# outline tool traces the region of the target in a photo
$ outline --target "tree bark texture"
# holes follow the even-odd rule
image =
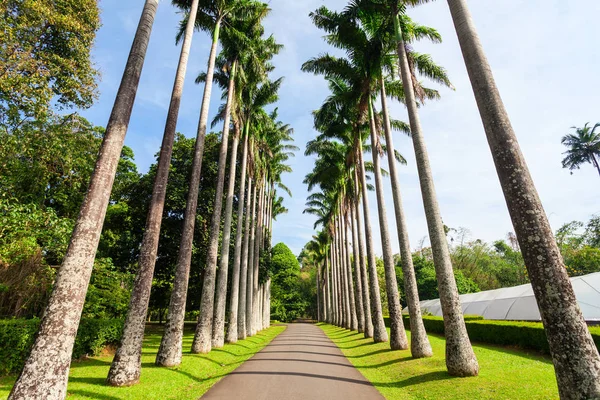
[[[365,314],[364,314],[362,281],[360,263],[360,256],[358,248],[358,244],[355,213],[355,207],[353,202],[350,207],[350,214],[352,234],[353,256],[355,283],[355,295],[357,316],[358,332],[363,334],[365,331]]]
[[[242,243],[244,228],[244,207],[246,179],[246,166],[248,155],[248,137],[246,134],[243,144],[238,202],[237,223],[235,244],[234,251],[234,262],[232,274],[230,293],[230,307],[228,321],[228,330],[226,340],[229,343],[236,343],[238,339],[238,334],[240,330],[238,322],[240,291],[241,287],[240,284],[241,278],[240,271],[242,247]],[[235,186],[235,174],[233,174],[234,184]]]
[[[448,0],[454,23],[496,168],[538,305],[551,352],[561,399],[587,399],[600,398],[600,357],[581,313],[551,228],[517,140],[469,11],[465,0]]]
[[[146,319],[159,240],[174,139],[187,66],[193,35],[194,23],[198,7],[198,0],[194,0],[190,9],[190,19],[187,24],[179,60],[164,132],[146,225],[140,250],[139,265],[130,300],[120,344],[111,365],[107,379],[107,383],[114,386],[126,386],[136,384],[139,380],[141,372],[141,351]]]
[[[32,349],[25,363],[24,367],[9,396],[10,400],[39,399],[59,400],[65,398],[73,346],[81,315],[108,204],[139,83],[158,5],[158,0],[147,0],[145,3],[102,143],[86,196],[83,203],[62,265],[57,274],[53,290],[46,308]]]
[[[365,229],[366,243],[367,260],[369,276],[370,292],[371,297],[370,300],[373,329],[373,338],[374,342],[384,342],[388,340],[388,335],[384,323],[380,295],[380,291],[376,266],[376,261],[369,210],[369,205],[366,181],[366,176],[363,156],[362,143],[359,143],[359,163],[363,205]]]
[[[240,273],[240,288],[238,314],[238,339],[242,340],[246,338],[247,334],[246,317],[247,293],[248,271],[248,263],[250,234],[252,215],[252,205],[253,181],[250,175],[248,177],[248,186],[246,200],[246,213],[243,244],[240,261],[241,262]]]
[[[252,336],[251,330],[252,326],[253,295],[254,269],[254,255],[255,239],[256,227],[257,201],[259,181],[256,181],[253,192],[251,219],[250,240],[248,250],[249,254],[247,264],[247,274],[246,297],[246,313],[245,317],[246,323],[246,336]]]
[[[352,267],[350,245],[348,235],[348,229],[346,215],[342,219],[342,225],[344,245],[346,257],[346,274],[348,282],[348,293],[350,313],[351,330],[358,331],[358,321],[356,309],[355,293],[353,280],[352,273]]]
[[[382,246],[388,306],[390,322],[390,346],[392,350],[401,350],[408,349],[408,341],[402,319],[402,310],[399,300],[399,294],[395,270],[395,267],[387,222],[387,214],[385,204],[383,182],[381,170],[381,162],[379,154],[380,144],[374,117],[374,110],[372,104],[370,104],[370,118],[372,153],[374,168],[375,185],[381,238]]]
[[[406,298],[409,311],[411,334],[411,353],[414,358],[431,357],[433,353],[422,319],[418,290],[412,257],[407,225],[404,213],[396,161],[391,127],[387,103],[387,99],[384,79],[380,77],[382,112],[383,110],[384,124],[389,170],[391,180],[397,231],[398,234],[404,285]]]

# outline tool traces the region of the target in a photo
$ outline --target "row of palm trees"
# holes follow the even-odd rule
[[[325,54],[305,62],[302,70],[325,76],[331,92],[319,110],[314,112],[314,124],[319,136],[307,144],[306,154],[317,156],[314,169],[305,178],[311,193],[308,199],[306,212],[315,214],[322,229],[308,245],[309,257],[318,270],[319,319],[360,332],[377,342],[389,341],[392,350],[409,348],[402,318],[388,224],[382,176],[390,175],[406,297],[410,317],[411,353],[415,358],[432,356],[432,352],[422,320],[396,163],[404,161],[394,148],[392,131],[396,130],[409,134],[412,139],[438,284],[446,335],[446,365],[450,375],[475,376],[480,371],[465,326],[418,110],[426,101],[440,97],[436,90],[421,86],[420,76],[452,89],[447,73],[427,55],[416,52],[413,47],[418,40],[442,41],[435,29],[416,24],[407,14],[408,8],[428,1],[422,0],[352,0],[342,12],[334,12],[323,7],[310,14],[315,25],[326,32],[325,41],[346,53],[342,58]],[[501,184],[537,300],[550,346],[561,399],[587,399],[600,397],[600,358],[578,306],[560,254],[486,59],[465,0],[448,0],[449,6]],[[390,321],[389,339],[383,319],[367,190],[375,187]],[[387,103],[389,97],[406,105],[410,124],[391,119]],[[383,169],[382,155],[387,155],[389,171]],[[364,160],[364,151],[371,151],[372,163]],[[367,172],[373,176],[373,186]]]
[[[139,264],[121,340],[108,374],[107,383],[116,387],[138,383],[141,372],[141,351],[160,232],[173,145],[188,59],[195,30],[207,31],[213,37],[206,71],[198,76],[196,83],[205,83],[181,239],[169,307],[168,319],[156,360],[157,365],[170,367],[181,364],[184,322],[205,137],[213,82],[221,87],[224,101],[211,125],[223,123],[219,156],[214,208],[211,221],[198,322],[191,351],[195,353],[204,353],[252,335],[270,325],[270,283],[267,272],[260,268],[260,259],[269,251],[273,219],[285,210],[277,189],[290,192],[281,182],[281,175],[292,170],[286,163],[295,148],[291,144],[293,130],[279,120],[277,110],[268,113],[264,108],[277,101],[282,79],[270,80],[269,75],[274,69],[271,60],[282,48],[272,37],[265,37],[262,21],[270,11],[266,4],[253,0],[172,0],[184,15],[177,38],[181,51],[166,122],[146,225],[140,251]],[[146,0],[140,21],[87,194],[62,267],[58,271],[55,286],[31,353],[10,395],[9,399],[61,399],[65,397],[73,344],[77,330],[112,185],[130,117],[159,0]],[[231,236],[234,218],[234,200],[238,201],[234,242]],[[229,260],[233,260],[233,276],[228,278]],[[226,177],[229,156],[229,173]]]

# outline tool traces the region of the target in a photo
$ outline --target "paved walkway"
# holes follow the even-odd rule
[[[309,324],[291,324],[266,347],[211,388],[202,398],[209,400],[225,399],[230,400],[280,400],[304,400],[321,399],[334,400],[383,399],[379,392],[354,368],[337,347],[323,332],[319,327]]]

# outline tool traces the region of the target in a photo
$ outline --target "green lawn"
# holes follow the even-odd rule
[[[474,350],[480,363],[480,375],[474,378],[458,378],[449,376],[445,370],[444,351],[445,342],[443,337],[429,335],[435,356],[425,359],[412,359],[409,351],[391,351],[388,343],[374,344],[370,339],[364,339],[363,335],[330,325],[320,324],[325,333],[334,341],[350,361],[388,399],[524,399],[528,400],[543,399],[558,399],[558,393],[555,375],[550,358],[530,352],[488,345],[476,344]]]
[[[113,356],[96,357],[72,363],[68,388],[68,399],[102,399],[107,400],[126,399],[130,400],[139,399],[197,399],[219,380],[263,348],[274,338],[285,330],[285,326],[274,326],[235,344],[228,344],[222,349],[215,349],[206,355],[197,355],[189,353],[194,333],[186,331],[184,338],[184,357],[181,366],[172,369],[155,367],[154,362],[160,343],[162,331],[157,327],[148,328],[144,343],[142,361],[143,370],[140,384],[131,387],[119,388],[106,386],[104,382]],[[0,378],[0,399],[6,399],[15,380],[14,376]]]

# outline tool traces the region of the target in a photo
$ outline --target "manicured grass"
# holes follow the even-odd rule
[[[72,363],[68,387],[68,399],[103,399],[108,400],[125,399],[129,400],[140,399],[148,400],[155,399],[197,399],[219,380],[263,348],[279,334],[285,330],[285,326],[272,326],[272,327],[235,344],[227,344],[221,349],[215,349],[206,355],[197,355],[189,353],[194,333],[187,330],[184,339],[184,356],[182,364],[176,368],[162,368],[154,365],[155,357],[160,343],[162,331],[160,327],[151,327],[147,329],[143,349],[141,382],[135,386],[123,388],[116,388],[105,385],[106,376],[113,356],[95,357]],[[0,377],[0,399],[6,399],[15,380],[15,376]]]
[[[429,336],[434,353],[433,357],[425,359],[412,359],[409,351],[391,351],[388,343],[375,344],[361,334],[326,324],[319,324],[329,337],[337,345],[350,361],[387,399],[511,399],[558,399],[558,391],[553,368],[550,358],[530,352],[489,345],[474,344],[474,349],[480,365],[480,373],[478,377],[470,378],[458,378],[449,376],[446,371],[444,357],[445,341],[443,337],[435,335]]]

